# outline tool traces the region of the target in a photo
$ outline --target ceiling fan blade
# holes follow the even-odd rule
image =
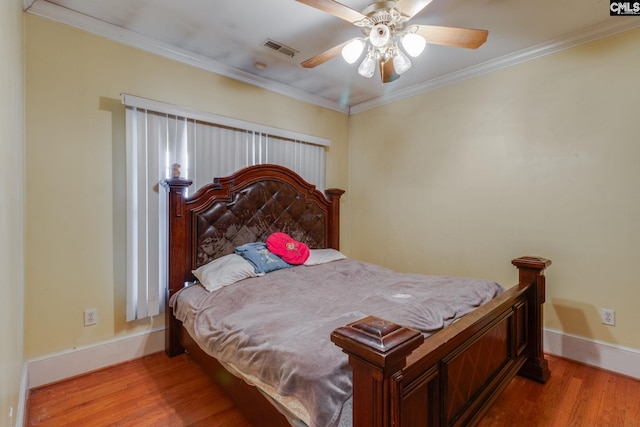
[[[329,13],[337,17],[352,23],[359,21],[367,17],[366,16],[355,10],[336,1],[330,0],[296,0],[300,2],[325,12]]]
[[[353,40],[358,38],[354,38],[344,42],[339,45],[335,46],[328,50],[304,61],[300,64],[306,68],[313,68],[333,58],[341,53],[342,48]]]
[[[478,48],[487,40],[488,34],[488,30],[468,29],[464,28],[448,27],[425,25],[417,25],[418,29],[417,34],[421,35],[426,39],[427,43],[474,49]]]
[[[410,18],[417,14],[429,4],[434,0],[398,0],[394,8],[402,14]]]

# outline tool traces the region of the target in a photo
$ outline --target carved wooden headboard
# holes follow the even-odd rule
[[[294,172],[282,166],[268,164],[245,168],[228,177],[215,179],[212,183],[201,188],[192,196],[185,198],[185,190],[191,185],[191,181],[178,177],[165,180],[163,184],[168,190],[168,229],[169,282],[168,297],[183,287],[185,282],[193,279],[191,271],[197,267],[223,255],[233,253],[236,247],[245,243],[264,241],[273,232],[281,231],[313,248],[330,248],[339,249],[339,201],[344,191],[339,189],[328,189],[324,195]]]

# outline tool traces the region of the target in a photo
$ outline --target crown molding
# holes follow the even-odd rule
[[[349,113],[350,115],[413,96],[422,93],[427,92],[515,65],[600,39],[640,27],[640,20],[621,20],[610,20],[607,24],[593,26],[581,31],[529,48],[455,72],[432,79],[423,83],[390,93],[382,96],[350,107]]]
[[[594,26],[572,34],[458,71],[354,105],[345,107],[339,103],[281,83],[276,82],[230,67],[223,63],[113,25],[42,0],[24,0],[25,12],[49,19],[146,51],[252,85],[301,101],[351,115],[370,109],[453,84],[527,61],[548,55],[583,44],[640,27],[640,20],[612,19],[607,23]]]
[[[169,44],[136,33],[42,0],[34,0],[29,6],[25,8],[25,12],[61,23],[155,54],[215,73],[242,82],[284,95],[291,98],[344,113],[348,113],[348,107],[342,106],[338,103],[293,87],[257,76],[229,66],[223,63]],[[25,7],[29,1],[25,0]]]

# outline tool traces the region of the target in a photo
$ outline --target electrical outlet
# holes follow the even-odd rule
[[[98,322],[98,316],[96,307],[91,309],[88,309],[84,311],[84,327],[89,326],[96,325]]]
[[[606,325],[616,326],[615,325],[615,310],[602,308],[601,311],[601,322]]]

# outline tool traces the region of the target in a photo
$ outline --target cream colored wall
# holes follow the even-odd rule
[[[636,30],[528,62],[353,116],[350,125],[350,167],[352,255],[402,270],[485,277],[509,286],[516,281],[516,273],[509,260],[525,253],[549,257],[554,263],[547,272],[546,327],[640,350],[640,309],[640,281],[636,268],[640,259],[640,138],[637,125],[640,94],[640,31]],[[600,325],[599,308],[616,309],[616,327]]]
[[[348,116],[228,79],[34,16],[26,15],[26,64],[27,200],[25,354],[30,358],[97,342],[163,325],[161,316],[149,321],[125,322],[124,247],[124,109],[120,102],[120,94],[124,93],[191,107],[212,113],[328,138],[333,142],[327,156],[327,186],[346,188],[348,176]],[[83,309],[98,308],[99,325],[83,328]],[[348,196],[342,206],[346,215],[349,205]],[[345,233],[342,244],[348,249],[348,237]]]
[[[633,124],[637,118],[638,83],[640,31],[630,32],[529,62],[349,117],[153,55],[28,14],[25,18],[27,164],[25,357],[34,357],[145,330],[164,324],[161,318],[129,323],[124,322],[124,110],[118,98],[122,92],[332,139],[328,157],[328,185],[348,189],[343,205],[343,248],[349,255],[401,270],[486,277],[510,286],[517,276],[509,260],[521,254],[539,254],[555,261],[549,271],[545,326],[573,334],[640,349],[640,338],[634,329],[640,318],[635,306],[640,296],[633,267],[640,254],[639,197],[635,185],[640,173],[635,163],[640,146]],[[599,307],[615,308],[618,325],[609,328],[599,324]],[[100,324],[86,329],[82,325],[82,310],[97,306]]]
[[[9,426],[11,409],[14,422],[17,414],[22,369],[24,361],[23,354],[24,236],[24,119],[23,61],[22,48],[23,41],[22,4],[22,0],[0,0],[0,95],[0,157],[2,164],[0,168],[0,194],[2,198],[0,205],[0,295],[0,361],[0,426]]]

